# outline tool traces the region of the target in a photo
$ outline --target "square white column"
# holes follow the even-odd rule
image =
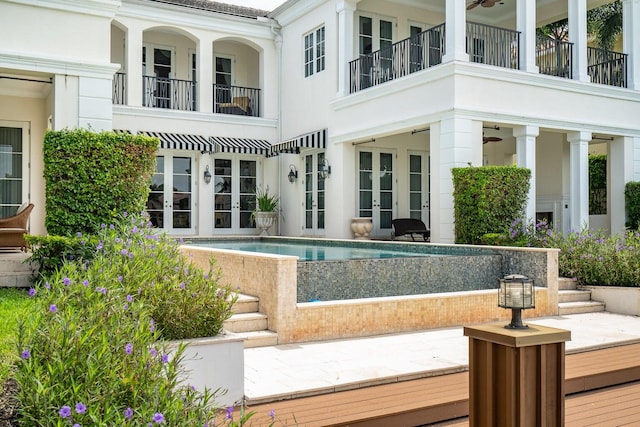
[[[622,0],[623,8],[623,52],[628,54],[628,88],[636,90],[640,90],[640,0]]]
[[[356,7],[354,0],[339,0],[336,5],[336,11],[338,14],[338,87],[337,97],[341,97],[349,94],[349,83],[350,73],[349,64],[354,52],[353,46],[354,34],[354,14]]]
[[[197,46],[197,86],[198,102],[197,111],[208,113],[213,113],[213,41],[209,39],[201,39]]]
[[[465,0],[446,0],[445,23],[445,53],[443,57],[443,63],[454,61],[469,61],[469,56],[466,52],[466,5]]]
[[[587,55],[587,9],[586,0],[568,0],[568,15],[569,41],[573,43],[573,54],[572,58],[573,74],[573,79],[586,82],[591,81],[587,71],[588,60]]]
[[[517,0],[516,5],[516,13],[517,29],[521,34],[520,38],[519,55],[520,69],[527,72],[538,73],[538,67],[535,60],[536,40],[536,2],[529,0]]]
[[[137,107],[142,106],[142,81],[143,77],[142,64],[143,31],[134,27],[129,27],[126,34],[126,87],[127,105]]]
[[[569,207],[570,213],[570,229],[574,231],[578,231],[584,227],[589,225],[589,201],[588,197],[589,193],[588,156],[588,144],[591,139],[591,132],[571,132],[567,134],[567,139],[570,144],[570,203]]]
[[[525,220],[536,222],[536,138],[539,134],[539,128],[534,126],[518,126],[513,128],[513,134],[516,139],[516,150],[517,166],[530,169],[531,173],[527,204],[525,210]]]
[[[633,180],[633,139],[628,137],[615,138],[608,146],[607,179],[608,184],[607,193],[608,194],[607,207],[610,218],[610,229],[612,235],[624,233],[625,229],[626,216],[625,207],[625,197],[624,192],[626,183]]]

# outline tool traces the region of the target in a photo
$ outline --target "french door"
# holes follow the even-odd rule
[[[408,162],[409,166],[408,170],[409,174],[408,180],[409,184],[409,191],[408,198],[409,204],[408,209],[410,218],[419,219],[423,221],[429,229],[430,227],[430,197],[429,186],[430,172],[429,157],[427,153],[423,152],[410,152],[408,156]]]
[[[305,175],[304,182],[305,188],[304,211],[304,223],[305,235],[311,236],[324,235],[325,231],[325,179],[318,174],[319,169],[318,165],[323,164],[325,160],[325,153],[316,153],[306,155],[304,159],[305,163]]]
[[[216,234],[253,234],[256,226],[250,222],[251,214],[255,207],[256,199],[257,172],[258,162],[254,160],[223,158],[215,158],[214,163],[214,183],[213,187],[214,211],[214,230]]]
[[[164,229],[168,234],[194,234],[195,230],[194,205],[194,172],[196,166],[194,157],[187,155],[161,155],[156,157],[156,170],[153,175],[147,205],[147,211],[153,226]]]
[[[373,150],[371,151],[358,151],[358,159],[359,217],[372,217],[373,225],[372,236],[388,236],[391,231],[391,222],[395,215],[396,199],[394,193],[396,180],[394,166],[395,153],[382,150]]]
[[[143,51],[142,55],[144,80],[143,91],[145,99],[143,101],[143,106],[159,108],[173,108],[172,103],[172,81],[173,73],[174,53],[173,49],[150,46],[143,46]]]
[[[29,163],[28,146],[28,124],[24,123],[8,122],[0,121],[0,219],[14,215],[21,204],[29,200],[28,185],[28,167]]]

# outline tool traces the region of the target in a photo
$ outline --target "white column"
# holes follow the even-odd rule
[[[431,123],[430,139],[431,170],[430,189],[432,197],[431,210],[431,241],[435,243],[455,243],[453,184],[451,169],[457,167],[480,166],[482,145],[481,132],[481,123],[478,130],[477,122],[454,116],[443,119],[440,123]]]
[[[338,0],[336,4],[336,11],[338,14],[338,61],[337,65],[338,69],[338,90],[337,97],[345,96],[349,94],[349,75],[350,77],[349,63],[354,53],[353,45],[354,39],[354,14],[356,7],[354,0]]]
[[[520,70],[534,73],[538,73],[538,68],[535,60],[536,38],[536,2],[529,0],[517,0],[516,5],[516,13],[517,29],[521,34],[520,39],[519,54]]]
[[[633,180],[633,138],[625,137],[614,138],[614,139],[608,146],[607,183],[608,181],[607,195],[608,193],[607,207],[610,219],[611,235],[622,234],[625,230],[626,215],[625,210],[625,197],[624,192],[626,183]]]
[[[516,126],[513,130],[513,134],[516,139],[516,150],[517,166],[530,169],[531,173],[530,184],[527,203],[525,210],[525,220],[536,222],[536,138],[539,134],[539,128],[534,126]]]
[[[53,79],[53,103],[52,126],[53,130],[60,130],[66,128],[76,128],[79,124],[78,120],[79,116],[79,80],[78,76],[56,74]]]
[[[589,202],[588,198],[589,190],[588,159],[588,143],[591,139],[591,132],[571,132],[567,134],[567,139],[570,144],[570,203],[569,207],[570,213],[570,229],[574,231],[578,231],[589,224]]]
[[[632,181],[640,181],[640,137],[633,137],[632,140],[632,156],[633,160],[632,171]]]
[[[623,8],[623,52],[628,54],[628,88],[636,90],[640,90],[640,0],[622,0]]]
[[[446,0],[445,23],[445,38],[446,50],[443,59],[443,63],[454,61],[469,61],[469,56],[466,52],[466,7],[465,0]]]
[[[143,31],[135,27],[129,27],[126,36],[126,87],[127,105],[132,106],[142,106],[142,59]],[[153,55],[149,51],[148,55]]]
[[[198,111],[208,113],[213,113],[213,43],[211,39],[201,38],[197,46],[197,75]]]
[[[587,66],[588,62],[587,53],[587,24],[586,15],[587,13],[586,0],[568,0],[568,15],[569,41],[573,43],[573,79],[589,82],[590,78],[587,72]]]

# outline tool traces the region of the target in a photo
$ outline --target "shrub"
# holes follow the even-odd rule
[[[625,187],[625,202],[627,214],[627,218],[626,227],[632,229],[640,229],[640,182],[628,182]]]
[[[44,176],[46,184],[46,213],[45,224],[50,234],[71,236],[78,232],[89,234],[97,232],[101,223],[111,223],[119,212],[139,212],[144,209],[148,196],[150,179],[154,169],[158,139],[144,136],[107,132],[97,133],[82,129],[72,130],[49,131],[45,134],[43,152],[45,161],[44,168]]]
[[[508,225],[518,218],[522,218],[528,194],[530,174],[530,170],[511,166],[491,166],[485,167],[452,168],[454,187],[454,211],[456,243],[476,244],[481,242],[482,236],[488,233],[494,233],[503,234],[507,232]]]
[[[20,325],[16,349],[21,358],[17,370],[23,419],[26,425],[63,426],[75,424],[98,426],[125,425],[143,425],[163,419],[167,425],[184,426],[203,425],[214,417],[211,393],[202,394],[178,384],[183,346],[178,347],[168,358],[169,349],[163,340],[215,335],[221,331],[222,324],[230,315],[236,297],[229,287],[219,286],[217,273],[207,274],[191,266],[179,252],[176,241],[152,229],[146,219],[135,216],[117,225],[102,227],[93,257],[68,260],[54,273],[46,276],[36,288],[34,310],[27,316],[34,321]]]
[[[97,236],[83,236],[80,233],[75,236],[60,236],[50,235],[44,236],[26,235],[25,238],[31,249],[30,261],[35,262],[39,267],[39,271],[40,275],[45,276],[53,273],[61,267],[67,261],[72,261],[81,259],[89,261],[93,259],[98,241]]]

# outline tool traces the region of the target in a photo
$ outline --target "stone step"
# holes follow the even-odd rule
[[[267,330],[263,330],[259,331],[253,331],[236,333],[235,335],[245,338],[244,344],[244,348],[252,348],[268,346],[277,345],[278,343],[278,334],[275,332]]]
[[[235,333],[255,331],[262,331],[268,329],[268,317],[264,314],[255,312],[253,313],[241,313],[232,315],[228,320],[224,322],[224,329]]]
[[[565,278],[562,277],[558,278],[558,289],[561,290],[576,290],[577,288],[577,280],[576,280],[572,278]]]
[[[585,313],[600,312],[605,311],[605,305],[603,302],[595,301],[582,301],[578,302],[574,302],[558,303],[559,315],[580,314]]]
[[[4,287],[9,288],[28,288],[32,286],[32,282],[33,274],[30,272],[0,272],[0,288]]]
[[[591,301],[591,290],[560,290],[558,293],[558,302],[563,303],[583,301]]]
[[[233,307],[233,313],[236,314],[247,313],[251,313],[258,312],[259,308],[259,298],[252,296],[243,294],[239,294],[236,302]]]
[[[30,255],[20,252],[0,252],[0,272],[31,272],[35,270],[31,264],[24,262]]]

